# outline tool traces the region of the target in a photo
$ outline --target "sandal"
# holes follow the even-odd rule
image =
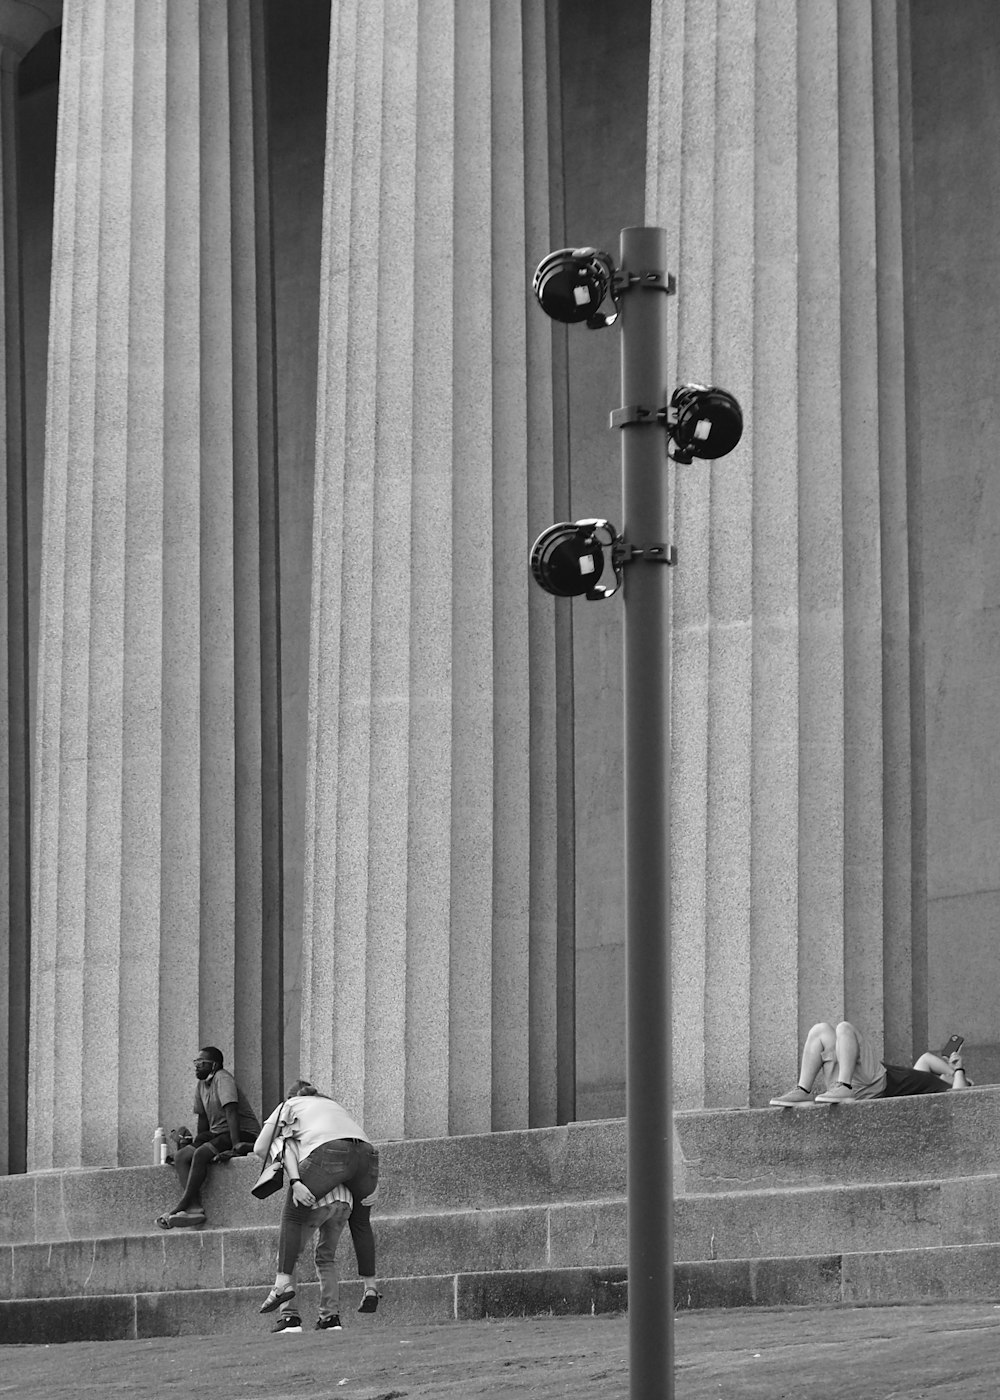
[[[168,1230],[172,1228],[172,1221],[169,1213],[164,1213],[157,1217],[154,1222],[157,1227],[163,1230]]]
[[[287,1286],[280,1290],[272,1288],[258,1311],[262,1314],[272,1312],[281,1305],[291,1300],[295,1295],[295,1289]]]
[[[175,1211],[168,1213],[167,1218],[169,1222],[167,1228],[194,1227],[202,1225],[206,1222],[206,1215],[204,1210],[191,1210],[189,1211]]]

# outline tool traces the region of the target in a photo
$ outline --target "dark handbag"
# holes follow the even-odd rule
[[[272,1159],[272,1149],[279,1126],[288,1126],[282,1124],[282,1116],[286,1100],[279,1110],[269,1142],[263,1167],[255,1185],[251,1189],[251,1194],[261,1201],[282,1189],[284,1176],[283,1153],[276,1159]]]

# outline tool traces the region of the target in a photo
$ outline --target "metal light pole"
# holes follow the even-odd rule
[[[621,231],[620,265],[616,270],[608,253],[592,247],[558,249],[541,260],[531,285],[542,310],[556,321],[599,329],[620,321],[622,405],[611,413],[611,426],[622,429],[623,533],[601,517],[557,522],[542,531],[532,546],[528,562],[536,583],[555,597],[613,598],[624,581],[624,739],[626,933],[626,1096],[628,1171],[628,1281],[631,1400],[672,1400],[674,1389],[673,1316],[673,1135],[671,1078],[670,847],[670,567],[675,558],[668,540],[668,453],[677,462],[718,459],[734,450],[743,432],[742,410],[733,395],[715,385],[679,384],[668,403],[666,391],[666,294],[674,292],[674,280],[666,270],[666,232],[659,228],[627,228]],[[610,294],[617,310],[610,317],[601,310]],[[614,580],[606,572],[609,554]]]
[[[666,271],[666,232],[658,228],[627,228],[621,231],[620,269],[629,280],[621,300],[621,408],[611,421],[622,428],[623,534],[637,560],[626,572],[624,588],[624,735],[626,936],[626,1072],[628,1240],[627,1249],[631,1400],[672,1400],[674,1393],[673,1299],[673,1237],[670,924],[670,591],[666,438],[657,413],[666,403],[666,292],[672,287]]]

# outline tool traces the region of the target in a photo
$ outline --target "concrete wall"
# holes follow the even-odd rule
[[[1000,1073],[1000,1027],[996,973],[1000,923],[1000,457],[1000,240],[1000,9],[988,0],[967,0],[959,6],[940,0],[914,0],[912,16],[917,282],[914,315],[920,404],[923,489],[922,587],[926,674],[928,957],[928,1031],[933,1040],[959,1030],[969,1037],[971,1071],[992,1079]]]

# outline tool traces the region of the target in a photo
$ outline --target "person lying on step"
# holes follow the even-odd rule
[[[770,1099],[771,1106],[798,1108],[819,1104],[832,1104],[867,1099],[909,1096],[963,1089],[972,1086],[965,1073],[960,1048],[946,1058],[928,1051],[923,1053],[912,1067],[888,1065],[878,1060],[869,1044],[852,1023],[842,1021],[835,1025],[821,1021],[810,1028],[804,1044],[798,1082],[789,1092]],[[813,1097],[813,1089],[820,1078],[820,1092]]]

